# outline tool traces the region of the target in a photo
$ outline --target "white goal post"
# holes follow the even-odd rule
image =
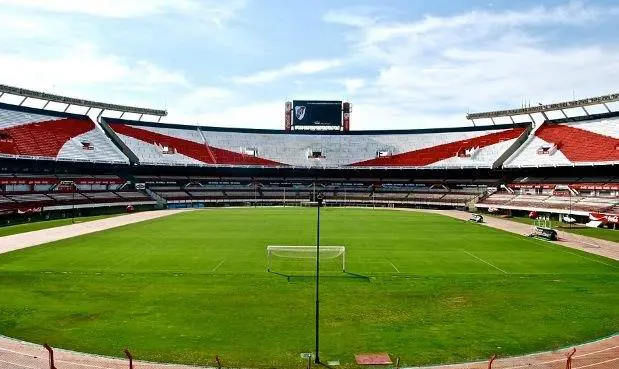
[[[271,272],[272,258],[276,257],[292,259],[316,259],[317,250],[316,246],[297,246],[275,245],[267,245],[267,255],[268,271]],[[335,259],[341,257],[342,259],[342,271],[346,272],[346,246],[320,246],[320,255],[321,259]]]

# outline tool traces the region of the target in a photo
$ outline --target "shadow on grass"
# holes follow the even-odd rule
[[[337,274],[329,273],[324,273],[320,275],[320,279],[355,279],[364,281],[369,282],[371,277],[365,275],[351,272],[342,272]],[[315,274],[288,274],[274,271],[270,270],[269,273],[286,278],[288,282],[295,281],[311,281],[315,280],[316,276]]]

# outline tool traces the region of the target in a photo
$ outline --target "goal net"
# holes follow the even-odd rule
[[[273,271],[294,272],[314,272],[317,252],[316,246],[292,246],[270,245],[267,248],[267,267],[269,272]],[[320,252],[321,270],[346,272],[346,246],[320,246]]]

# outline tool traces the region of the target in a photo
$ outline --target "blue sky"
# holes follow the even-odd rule
[[[306,0],[0,0],[0,83],[91,99],[169,109],[167,121],[207,125],[264,128],[282,128],[284,101],[295,99],[341,99],[353,102],[352,129],[394,129],[468,125],[465,112],[520,107],[525,100],[535,104],[604,94],[619,91],[619,21],[619,4],[616,0],[562,1],[520,1]]]

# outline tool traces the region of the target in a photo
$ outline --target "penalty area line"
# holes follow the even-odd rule
[[[487,261],[482,259],[471,253],[465,250],[461,250],[465,253],[486,264],[504,273],[505,274],[509,274],[509,273],[502,269]]]
[[[391,262],[388,263],[394,268],[397,273],[400,273],[399,269]]]
[[[211,272],[214,272],[220,268],[221,266],[225,261],[225,259],[223,260],[213,268]]]

